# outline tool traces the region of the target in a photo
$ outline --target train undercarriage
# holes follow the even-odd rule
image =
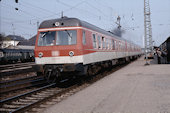
[[[58,82],[63,79],[76,77],[85,76],[91,76],[95,75],[101,71],[102,69],[106,69],[110,68],[115,65],[124,64],[122,63],[130,62],[130,61],[135,59],[139,57],[140,56],[134,56],[130,57],[122,58],[111,60],[101,62],[91,63],[92,64],[83,65],[82,63],[72,64],[49,64],[43,65],[43,67],[40,72],[38,72],[39,76],[41,72],[41,76],[43,73],[43,75],[48,83],[51,83]]]

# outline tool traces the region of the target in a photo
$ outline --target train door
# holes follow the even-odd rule
[[[90,44],[91,40],[91,33],[90,32],[86,30],[82,30],[82,43],[83,49],[82,47],[83,51],[83,55],[88,53],[88,49],[90,49],[91,42]]]

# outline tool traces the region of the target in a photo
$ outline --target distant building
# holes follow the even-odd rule
[[[28,40],[20,36],[14,35],[9,35],[5,37],[1,37],[0,44],[0,48],[5,49],[3,48],[12,49],[34,49],[35,42],[36,36],[35,36]]]

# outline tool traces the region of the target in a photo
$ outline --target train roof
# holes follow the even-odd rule
[[[170,36],[161,44],[161,45],[165,43],[169,43],[170,41]]]
[[[68,27],[75,26],[73,27],[79,26],[87,28],[93,30],[97,32],[99,32],[106,35],[114,37],[121,40],[128,41],[129,43],[133,43],[129,41],[120,37],[116,36],[114,33],[106,31],[100,28],[89,23],[76,18],[74,18],[62,17],[62,18],[47,20],[44,21],[40,24],[39,29],[44,28],[49,28],[64,27]]]

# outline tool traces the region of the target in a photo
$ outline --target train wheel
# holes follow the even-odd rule
[[[97,74],[97,73],[99,70],[99,68],[94,65],[89,65],[87,69],[87,76],[92,76],[96,74]]]
[[[60,73],[59,69],[55,66],[46,66],[45,69],[45,73],[44,71],[45,78],[48,83],[52,83],[56,82],[60,75]]]
[[[92,66],[89,65],[87,69],[87,76],[89,76],[93,75],[93,73]]]

